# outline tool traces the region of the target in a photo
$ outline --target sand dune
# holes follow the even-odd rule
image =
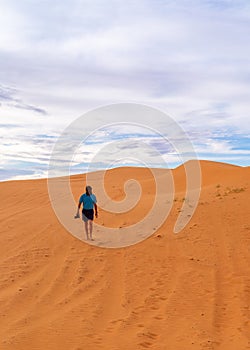
[[[196,212],[184,230],[178,234],[173,234],[173,228],[185,197],[185,173],[183,165],[172,171],[176,188],[173,205],[170,214],[164,223],[152,236],[140,243],[126,248],[108,249],[89,245],[72,236],[62,227],[50,205],[46,180],[12,181],[0,183],[1,202],[0,281],[0,349],[7,350],[47,349],[84,350],[138,350],[142,349],[165,350],[245,350],[249,349],[249,306],[250,294],[249,241],[250,237],[249,200],[249,187],[250,169],[219,163],[201,161],[202,179],[202,192]],[[141,185],[142,196],[137,206],[128,213],[115,215],[101,208],[96,223],[101,237],[101,226],[124,227],[136,223],[150,210],[155,191],[154,180],[147,169],[137,168],[117,168],[106,173],[105,187],[111,198],[118,201],[125,197],[123,183],[133,175]],[[71,184],[76,202],[85,184],[85,175],[72,176]],[[92,186],[98,197],[98,173]],[[159,176],[166,170],[159,170]]]

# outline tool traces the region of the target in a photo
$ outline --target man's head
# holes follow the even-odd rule
[[[92,193],[92,187],[90,186],[86,186],[86,193],[87,195],[91,195]]]

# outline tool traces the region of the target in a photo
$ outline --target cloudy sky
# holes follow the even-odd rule
[[[0,145],[1,151],[0,168],[1,180],[46,177],[51,151],[60,133],[78,117],[88,111],[104,105],[125,102],[141,103],[160,109],[176,121],[183,129],[192,142],[199,158],[226,162],[244,166],[249,165],[250,99],[250,4],[248,0],[140,0],[136,1],[70,0],[39,1],[31,0],[0,0]],[[103,134],[100,130],[95,138],[78,151],[77,171],[82,172],[103,144],[112,141],[136,136],[137,141],[148,139],[150,146],[157,144],[157,138],[142,131],[132,135],[130,125],[127,130],[115,129],[105,133],[106,138],[102,139]],[[161,150],[169,166],[176,166],[179,160],[178,155],[166,147]],[[114,156],[109,158],[109,163],[116,162],[115,151]],[[117,122],[124,122],[118,115]],[[155,119],[155,129],[159,128]]]

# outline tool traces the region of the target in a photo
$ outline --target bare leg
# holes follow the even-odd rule
[[[90,239],[93,240],[92,236],[93,228],[93,224],[92,220],[89,220],[89,224],[90,234]]]
[[[85,223],[84,221],[85,227],[85,231],[87,239],[88,241],[89,239],[88,226],[88,221],[86,221]]]

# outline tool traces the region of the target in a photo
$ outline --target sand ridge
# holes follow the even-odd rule
[[[173,206],[169,216],[161,228],[145,241],[130,247],[118,249],[106,249],[88,245],[68,234],[58,221],[51,207],[47,191],[46,179],[0,182],[1,203],[0,286],[0,349],[8,350],[45,349],[94,350],[98,349],[117,350],[139,349],[170,350],[197,349],[240,350],[249,349],[249,303],[250,297],[249,274],[249,246],[250,232],[249,209],[249,183],[250,167],[243,168],[215,162],[201,161],[202,177],[202,192],[196,212],[184,230],[177,235],[173,234],[174,223],[185,199],[185,174],[183,166],[173,170],[176,190]],[[154,190],[146,169],[134,168],[133,173],[143,185],[143,200],[133,212],[115,217],[101,209],[97,222],[101,225],[131,225],[149,210]],[[107,191],[117,200],[122,199],[124,195],[122,184],[132,171],[125,168],[118,168],[107,174]],[[84,175],[72,176],[72,190],[77,200],[84,186]],[[98,181],[92,185],[98,194]]]

